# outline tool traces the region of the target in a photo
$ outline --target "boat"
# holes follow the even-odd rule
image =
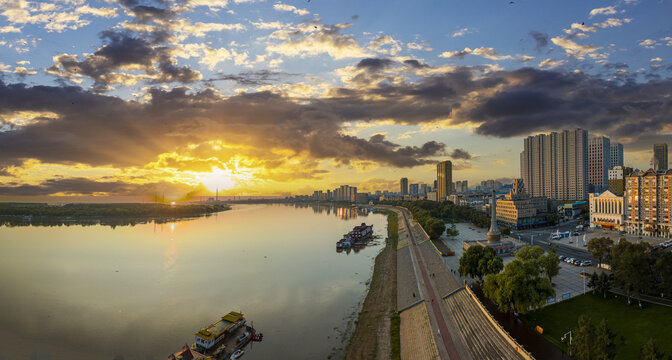
[[[220,318],[220,320],[199,331],[195,334],[196,342],[198,347],[206,351],[210,351],[221,341],[230,334],[234,333],[235,330],[246,324],[246,320],[242,313],[234,312],[233,311]]]
[[[230,359],[237,359],[241,357],[244,353],[244,350],[242,349],[238,349],[231,354]]]
[[[244,341],[250,336],[250,332],[245,332],[245,333],[238,336],[237,338],[237,342],[239,343]]]
[[[263,334],[261,333],[257,333],[259,334],[254,334],[252,337],[252,341],[259,342],[261,342],[263,339]]]
[[[366,246],[368,242],[373,238],[373,225],[367,225],[366,223],[362,223],[362,224],[354,227],[352,231],[347,234],[345,234],[343,238],[336,243],[337,250],[342,249],[349,248],[355,246]]]

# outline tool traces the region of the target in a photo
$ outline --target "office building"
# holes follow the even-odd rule
[[[624,197],[616,195],[608,190],[600,194],[598,193],[593,193],[589,194],[590,224],[591,229],[596,227],[605,229],[622,231],[624,228]]]
[[[588,132],[582,129],[530,136],[524,140],[524,149],[520,157],[521,169],[521,177],[528,195],[532,197],[545,197],[556,200],[582,200],[588,198]]]
[[[400,194],[403,195],[407,195],[409,190],[408,183],[408,179],[404,177],[400,179]]]
[[[661,144],[654,144],[653,151],[653,169],[656,171],[666,171],[668,168],[668,148],[666,143]]]
[[[636,171],[627,177],[626,184],[625,203],[625,231],[632,234],[654,236],[670,237],[670,233],[672,229],[672,171],[667,171],[663,173],[658,173],[652,169],[645,172]]]
[[[515,229],[526,228],[543,225],[547,223],[548,207],[548,199],[544,197],[530,197],[525,193],[522,179],[514,179],[513,186],[509,194],[505,195],[504,199],[498,199],[496,203],[496,214],[498,222]]]
[[[633,169],[628,167],[616,166],[609,170],[608,181],[608,190],[612,193],[618,196],[623,196],[626,186],[626,178],[632,173]]]
[[[611,167],[610,163],[611,157],[610,139],[605,136],[590,138],[588,144],[588,177],[589,191],[599,193],[608,188],[608,172]]]
[[[610,167],[613,168],[617,166],[624,166],[623,149],[623,145],[620,143],[613,143],[612,141],[611,146],[610,155]]]
[[[419,184],[419,195],[426,196],[428,191],[428,187],[427,184]]]
[[[445,201],[447,197],[451,195],[452,191],[452,162],[448,160],[437,163],[437,193],[438,201]]]
[[[410,183],[409,190],[410,195],[414,196],[418,196],[419,192],[419,184],[411,184]]]

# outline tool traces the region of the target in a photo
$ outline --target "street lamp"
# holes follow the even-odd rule
[[[572,333],[571,329],[570,331],[566,333],[561,337],[561,341],[565,341],[567,335],[569,334],[569,346],[570,358],[571,356],[571,348],[572,336],[571,331]]]

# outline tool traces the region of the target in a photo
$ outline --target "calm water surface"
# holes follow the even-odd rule
[[[186,343],[193,343],[193,333],[232,310],[242,311],[264,336],[264,341],[247,348],[245,359],[326,359],[330,354],[340,358],[340,349],[345,346],[344,336],[353,326],[353,314],[359,311],[373,267],[373,259],[382,247],[374,246],[348,254],[335,252],[335,240],[360,222],[373,223],[376,234],[385,235],[386,218],[379,214],[362,214],[346,209],[268,205],[244,205],[213,216],[161,225],[149,224],[111,228],[103,226],[26,227],[0,228],[0,360],[25,359],[163,359]]]

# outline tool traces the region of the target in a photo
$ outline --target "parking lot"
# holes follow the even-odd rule
[[[556,294],[554,302],[558,302],[582,294],[591,290],[588,286],[589,278],[584,278],[580,276],[581,271],[585,271],[589,275],[596,272],[604,271],[594,266],[576,266],[560,261],[560,273],[552,280]]]

